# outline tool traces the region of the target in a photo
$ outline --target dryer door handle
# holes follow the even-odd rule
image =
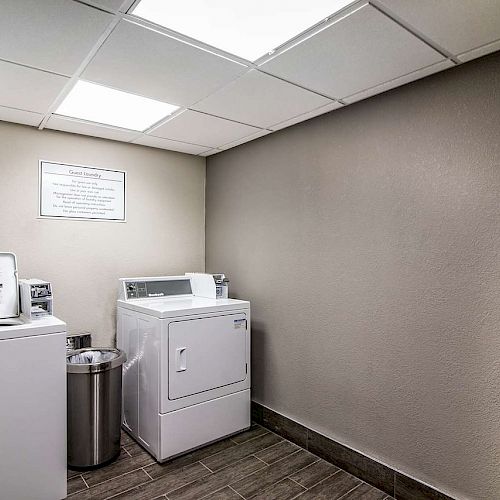
[[[186,352],[186,347],[180,347],[176,349],[175,361],[176,365],[176,371],[179,372],[186,371],[187,367],[186,363],[187,359]]]

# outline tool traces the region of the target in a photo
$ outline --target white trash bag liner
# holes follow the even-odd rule
[[[119,354],[109,351],[91,350],[72,355],[67,358],[67,362],[71,364],[96,364],[108,362],[118,357]]]

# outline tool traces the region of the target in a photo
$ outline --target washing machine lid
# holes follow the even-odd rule
[[[215,313],[245,309],[249,309],[249,302],[235,299],[214,299],[192,296],[180,296],[168,298],[141,299],[131,300],[118,300],[116,304],[120,307],[132,310],[153,316],[161,319],[175,317],[205,313]]]
[[[66,332],[66,324],[62,321],[55,317],[51,316],[31,321],[25,320],[24,324],[12,326],[0,326],[0,341],[10,339],[58,333]],[[23,316],[20,317],[24,320]]]
[[[19,314],[19,291],[17,269],[17,263],[15,253],[0,252],[0,319],[17,317]]]

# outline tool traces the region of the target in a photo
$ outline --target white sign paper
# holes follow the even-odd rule
[[[94,220],[103,220],[125,222],[125,194],[126,172],[43,161],[40,161],[39,184],[39,213],[40,217]]]

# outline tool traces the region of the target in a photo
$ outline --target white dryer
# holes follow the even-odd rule
[[[117,304],[117,346],[126,352],[128,361],[124,366],[123,392],[124,428],[160,462],[246,429],[250,426],[250,303],[242,300],[203,297],[193,294],[205,288],[196,281],[204,276],[188,275],[150,278],[126,278],[120,280],[120,297]]]

